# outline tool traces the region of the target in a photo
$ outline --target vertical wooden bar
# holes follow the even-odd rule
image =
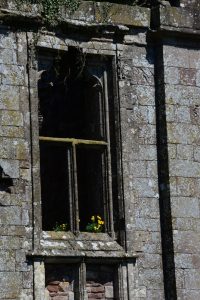
[[[104,98],[105,104],[105,108],[106,126],[107,146],[107,174],[108,180],[107,178],[108,184],[108,199],[107,208],[108,206],[107,212],[109,220],[108,224],[109,228],[109,231],[112,237],[115,238],[114,228],[113,221],[113,214],[112,187],[112,176],[111,163],[110,136],[109,114],[108,92],[107,81],[107,71],[105,71],[104,74],[104,83],[103,81],[104,87],[104,93],[105,97]]]
[[[68,168],[68,187],[69,203],[66,205],[69,205],[69,212],[70,216],[69,217],[70,227],[70,231],[73,231],[73,198],[73,173],[72,152],[72,148],[70,147],[71,148],[67,148],[67,152]]]
[[[79,232],[79,213],[78,196],[78,188],[77,171],[77,167],[76,150],[76,146],[73,142],[72,144],[73,158],[73,171],[74,193],[74,208],[75,208],[73,212],[74,230],[75,234],[77,232]]]

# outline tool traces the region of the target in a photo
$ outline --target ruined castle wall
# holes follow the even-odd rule
[[[119,299],[130,300],[149,299],[198,299],[200,292],[199,222],[200,218],[199,197],[199,180],[200,160],[199,137],[200,51],[194,38],[198,35],[198,18],[193,19],[193,12],[180,8],[160,7],[160,20],[157,8],[154,12],[154,24],[150,24],[150,9],[125,7],[122,15],[118,5],[114,5],[107,11],[108,25],[106,22],[104,9],[88,4],[81,8],[87,12],[86,16],[77,11],[71,18],[64,16],[71,25],[69,30],[65,28],[62,33],[31,29],[30,24],[22,25],[25,20],[20,19],[20,26],[13,26],[13,15],[9,22],[1,16],[4,23],[0,28],[0,214],[0,299],[31,300],[48,300],[50,291],[52,298],[66,300],[74,296],[72,280],[67,277],[62,281],[67,272],[76,276],[76,270],[69,257],[91,257],[96,260],[89,271],[90,279],[82,278],[87,284],[81,300],[86,300],[88,296],[112,299],[114,287],[112,264],[108,267],[107,263],[117,258],[120,263],[119,274],[122,293]],[[120,245],[108,237],[88,237],[87,234],[78,238],[69,233],[62,234],[41,232],[39,149],[37,109],[37,62],[36,49],[58,50],[67,51],[69,46],[79,47],[86,53],[114,56],[116,65],[116,93],[119,100],[121,145],[122,185],[125,215],[125,243]],[[109,269],[109,278],[104,282],[97,277],[98,270],[101,274]],[[48,278],[59,263],[56,279]],[[60,263],[62,257],[68,257],[68,262]],[[98,29],[102,21],[106,29]],[[103,267],[95,267],[100,260]],[[149,30],[150,26],[154,26],[154,31]],[[45,287],[45,267],[46,271],[46,290]],[[80,31],[77,35],[77,25]]]
[[[0,280],[1,284],[0,293],[0,299],[32,299],[33,274],[32,266],[27,264],[26,259],[26,253],[32,249],[32,228],[31,230],[32,208],[31,173],[30,144],[30,113],[28,97],[28,79],[26,70],[27,60],[27,54],[26,33],[13,31],[8,27],[1,26],[0,31],[0,67],[1,71],[0,102],[0,173],[1,180],[0,185],[0,233],[1,237],[0,244]]]
[[[199,240],[199,232],[198,234],[200,210],[199,209],[199,172],[200,168],[198,155],[199,151],[199,92],[200,92],[198,80],[200,53],[198,48],[192,47],[190,48],[185,45],[181,45],[179,49],[175,48],[172,44],[163,47],[164,57],[164,61],[166,112],[168,138],[169,168],[169,174],[172,216],[173,235],[175,262],[178,296],[181,299],[193,299],[198,296],[199,292]]]
[[[128,251],[135,251],[143,255],[137,259],[136,267],[131,271],[138,280],[135,284],[135,288],[132,292],[132,299],[136,299],[142,297],[163,299],[163,283],[162,268],[161,245],[159,213],[157,164],[156,135],[156,120],[155,97],[154,66],[154,50],[152,46],[146,44],[146,36],[141,31],[136,34],[124,38],[132,40],[132,44],[121,46],[122,50],[119,57],[120,77],[119,85],[120,89],[120,97],[121,109],[123,157],[124,181],[124,187],[126,210],[126,223],[128,246]],[[133,44],[136,37],[141,44],[137,46]]]

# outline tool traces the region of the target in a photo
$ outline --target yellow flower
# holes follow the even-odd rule
[[[97,215],[97,219],[101,220],[101,217]]]
[[[91,221],[95,221],[95,216],[92,216],[91,219]]]

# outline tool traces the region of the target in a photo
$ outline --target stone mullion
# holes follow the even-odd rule
[[[78,177],[77,170],[77,164],[76,149],[76,145],[74,144],[72,144],[72,156],[73,166],[72,170],[73,174],[73,192],[74,190],[73,197],[73,212],[74,210],[73,216],[73,220],[75,234],[77,232],[79,232],[79,212],[78,195],[78,180],[77,175]]]
[[[79,271],[77,272],[79,272],[78,281],[78,292],[76,297],[76,291],[75,294],[75,300],[88,300],[86,286],[86,263],[83,261],[82,261],[79,267]]]

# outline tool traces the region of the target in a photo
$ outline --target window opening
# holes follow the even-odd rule
[[[116,277],[117,271],[114,265],[110,266],[101,264],[102,265],[94,264],[88,264],[86,267],[86,288],[87,294],[89,299],[97,299],[108,300],[106,299],[112,300],[119,299],[117,294],[118,294],[117,278]]]
[[[81,262],[77,263],[73,262],[69,263],[49,263],[45,264],[45,286],[47,297],[51,297],[52,300],[61,299],[79,300],[88,299],[111,300],[119,300],[119,287],[118,268],[118,264],[106,264],[99,261],[98,263],[87,263]]]
[[[44,52],[39,52],[39,70],[40,78],[38,82],[39,109],[40,158],[41,180],[42,215],[42,224],[43,230],[53,230],[56,222],[68,224],[69,231],[85,231],[86,226],[93,215],[100,215],[105,222],[104,231],[114,234],[113,225],[113,189],[117,190],[116,181],[116,169],[112,159],[112,154],[115,150],[115,121],[113,105],[112,83],[109,79],[112,68],[111,62],[106,57],[90,55],[85,56],[78,48],[69,47],[69,51],[64,53]],[[112,179],[114,178],[115,188]]]
[[[46,291],[47,295],[51,298],[48,299],[63,299],[78,300],[80,299],[79,295],[80,295],[78,280],[78,268],[79,266],[75,264],[46,264],[45,267],[45,283]]]

